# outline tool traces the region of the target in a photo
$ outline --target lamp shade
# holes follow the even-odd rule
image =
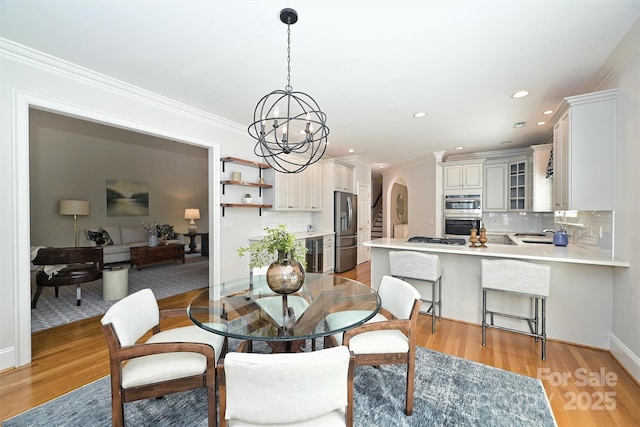
[[[185,209],[185,213],[184,218],[187,219],[191,220],[196,219],[200,219],[200,214],[199,209],[195,209],[191,208],[189,209]]]
[[[61,200],[59,206],[59,215],[90,215],[90,204],[88,201],[76,200]]]

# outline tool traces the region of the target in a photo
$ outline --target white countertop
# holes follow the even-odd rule
[[[590,250],[571,245],[564,247],[542,244],[508,245],[492,244],[485,248],[472,248],[467,245],[454,245],[419,243],[410,243],[403,239],[382,238],[363,243],[366,246],[377,248],[413,250],[428,252],[490,257],[502,257],[515,259],[534,260],[568,263],[585,264],[618,267],[630,267],[628,262],[610,257],[609,251],[602,251]]]

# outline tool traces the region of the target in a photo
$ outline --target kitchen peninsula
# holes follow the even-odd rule
[[[442,285],[442,317],[480,325],[482,316],[481,311],[482,297],[480,260],[496,258],[515,259],[551,265],[551,281],[550,294],[547,301],[547,334],[549,338],[608,350],[612,324],[613,269],[629,267],[629,263],[615,259],[606,251],[591,250],[574,246],[560,247],[542,244],[510,245],[493,244],[485,248],[471,248],[466,246],[412,243],[402,239],[383,238],[363,243],[371,249],[371,284],[376,287],[383,275],[389,274],[388,252],[394,250],[410,250],[438,254],[443,268]],[[500,294],[495,309],[520,312],[528,309],[521,300]],[[424,292],[417,283],[418,291]],[[516,324],[520,329],[522,324]]]

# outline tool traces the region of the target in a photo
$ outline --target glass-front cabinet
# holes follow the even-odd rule
[[[526,207],[526,159],[521,159],[523,160],[516,161],[509,164],[509,210],[514,211],[524,211]]]

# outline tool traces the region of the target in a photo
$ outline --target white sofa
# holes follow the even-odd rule
[[[140,226],[107,226],[103,227],[92,227],[79,231],[78,242],[79,246],[97,246],[95,241],[89,240],[87,230],[98,232],[101,228],[106,231],[114,244],[103,245],[103,260],[105,264],[130,261],[130,247],[140,246],[144,246],[148,245],[148,239],[145,230]],[[177,233],[176,239],[172,240],[167,240],[168,243],[180,243],[184,245],[184,235]]]

